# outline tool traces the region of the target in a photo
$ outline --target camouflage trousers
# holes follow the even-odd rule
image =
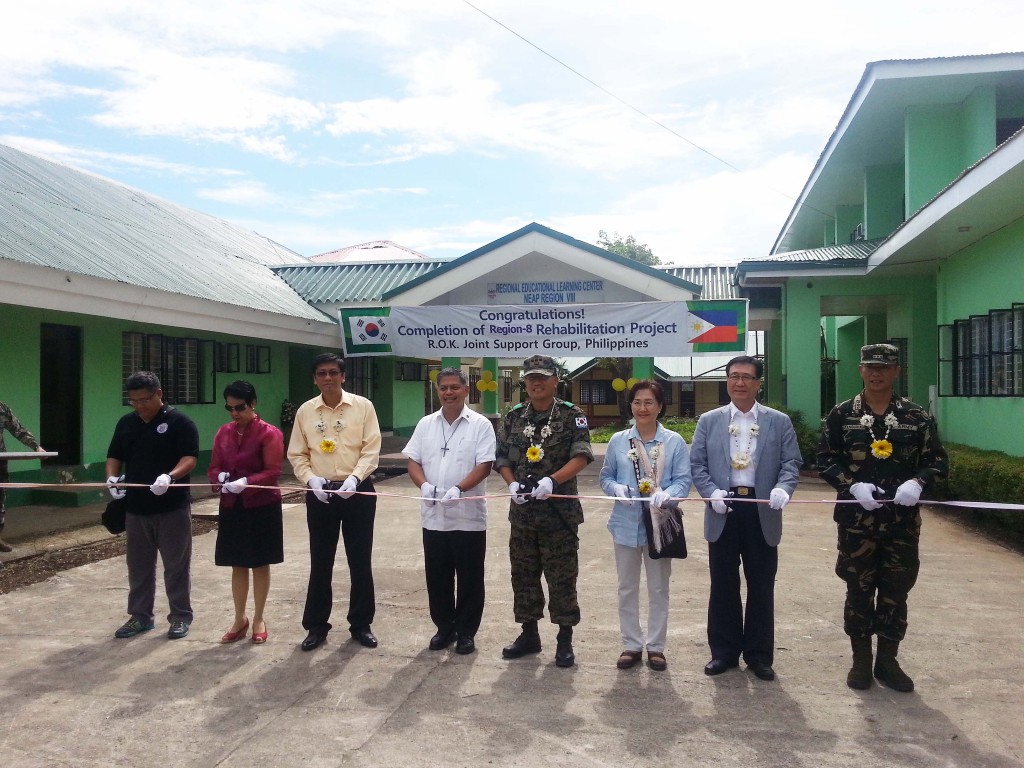
[[[873,634],[897,642],[903,640],[907,627],[907,601],[909,592],[916,582],[920,567],[919,548],[921,521],[919,510],[900,508],[901,514],[879,526],[877,517],[868,512],[851,515],[838,526],[838,556],[835,570],[837,575],[846,582],[847,590],[844,611],[844,631],[852,637],[869,637]]]
[[[521,526],[512,523],[509,544],[514,614],[516,623],[539,620],[543,617],[545,602],[541,581],[542,574],[548,584],[550,622],[563,626],[576,626],[581,620],[576,588],[578,573],[578,538],[574,532],[564,529],[550,531]]]

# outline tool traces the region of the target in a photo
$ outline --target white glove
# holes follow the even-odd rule
[[[154,482],[150,487],[150,491],[155,495],[159,496],[165,494],[173,481],[169,474],[164,473],[158,476]]]
[[[343,499],[348,499],[356,492],[359,481],[354,475],[350,475],[344,482],[338,494]]]
[[[554,482],[551,477],[543,477],[538,483],[536,487],[531,494],[532,497],[539,500],[544,500],[553,492]]]
[[[230,473],[226,471],[223,471],[218,474],[218,482],[223,483],[227,482],[230,478]]]
[[[660,488],[658,488],[650,495],[650,504],[654,507],[661,509],[666,507],[668,502],[671,497],[667,492]]]
[[[322,490],[327,481],[322,477],[314,476],[309,479],[308,484],[314,495],[318,500],[324,503],[329,503],[329,498],[328,493]]]
[[[462,496],[461,490],[454,485],[445,492],[441,500],[442,505],[449,506],[461,500]]]
[[[729,512],[729,508],[722,499],[730,498],[731,494],[732,493],[721,489],[717,489],[711,494],[710,498],[712,499],[711,504],[713,511],[719,514],[724,515]]]
[[[225,483],[222,489],[222,493],[225,490],[230,493],[237,494],[241,493],[247,486],[248,482],[246,477],[241,477],[239,479]]]
[[[911,479],[901,484],[895,492],[894,501],[895,505],[912,507],[918,504],[923,488],[917,480]]]
[[[528,494],[520,494],[519,490],[521,486],[519,482],[513,482],[509,484],[508,489],[514,503],[521,505],[526,503],[528,499]]]
[[[121,488],[116,487],[116,484],[123,481],[125,477],[123,474],[119,476],[109,476],[106,481],[108,490],[112,498],[117,499],[123,499],[126,494],[126,490]]]
[[[790,501],[790,496],[784,489],[776,487],[771,491],[769,499],[769,506],[773,509],[778,510],[782,510],[786,504]]]
[[[433,505],[436,500],[437,490],[435,486],[428,482],[425,482],[420,485],[420,489],[421,497],[423,497],[428,505]]]
[[[865,510],[873,510],[883,507],[874,497],[873,493],[880,490],[874,484],[859,482],[851,485],[850,492]]]
[[[626,485],[617,483],[612,486],[613,495],[624,503],[628,505],[632,506],[634,503],[630,496],[630,488]]]

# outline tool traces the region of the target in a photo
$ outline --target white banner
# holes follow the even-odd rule
[[[340,309],[340,319],[346,355],[390,355],[431,359],[446,357],[527,357],[536,353],[567,357],[681,357],[728,352],[742,353],[746,350],[747,300],[725,300],[717,301],[661,302],[530,306],[440,306],[383,308],[379,310]]]

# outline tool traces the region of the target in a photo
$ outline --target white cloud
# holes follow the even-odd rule
[[[242,181],[217,188],[201,188],[196,191],[196,195],[201,198],[241,206],[267,206],[276,205],[281,202],[281,198],[262,183],[254,181]]]

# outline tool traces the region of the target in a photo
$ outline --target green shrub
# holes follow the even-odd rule
[[[696,418],[669,417],[660,421],[665,428],[676,432],[682,436],[688,445],[692,443],[693,435],[696,425]],[[596,443],[607,443],[616,432],[627,429],[629,425],[621,424],[613,424],[591,429],[591,442]]]
[[[938,482],[932,491],[932,496],[936,499],[998,503],[1018,504],[1024,501],[1024,457],[1014,457],[1002,452],[985,450],[953,443],[945,443],[950,459],[950,471],[948,479]],[[1018,511],[984,509],[946,508],[980,526],[991,533],[997,533],[1001,530],[1010,531],[1017,537],[1024,536],[1024,514]]]

